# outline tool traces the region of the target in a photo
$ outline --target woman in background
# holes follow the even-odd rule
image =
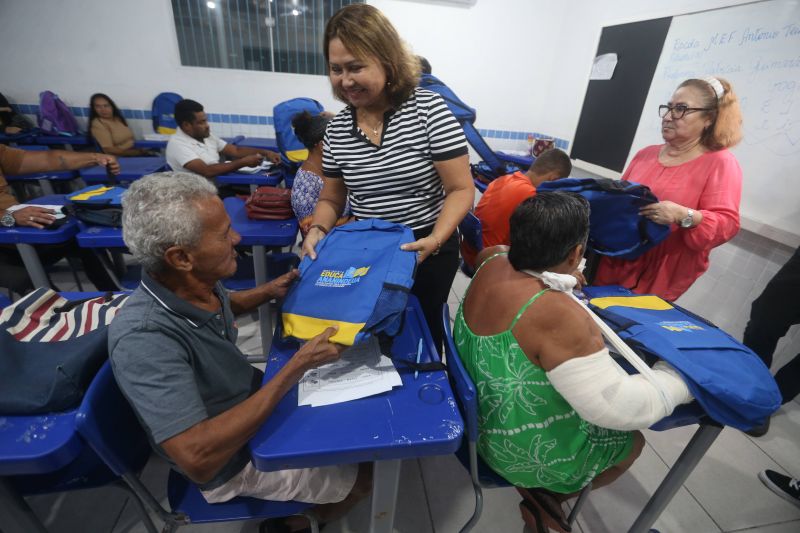
[[[671,226],[672,232],[664,242],[634,260],[602,258],[593,283],[597,285],[622,285],[638,293],[652,293],[670,301],[677,300],[708,268],[710,251],[734,237],[740,228],[739,212],[742,184],[742,172],[736,159],[729,149],[741,140],[741,114],[738,101],[729,82],[723,79],[709,77],[701,79],[689,79],[680,84],[668,104],[659,106],[662,123],[661,133],[665,143],[648,147],[637,153],[621,178],[647,185],[661,201],[641,208],[640,213],[654,222]]]
[[[149,150],[134,148],[134,135],[115,103],[106,95],[102,93],[96,93],[91,96],[90,100],[89,131],[90,137],[96,141],[104,153],[119,156],[146,156],[153,155]]]
[[[339,10],[327,23],[324,35],[324,54],[334,95],[348,105],[332,119],[326,131],[323,147],[324,184],[302,252],[316,258],[314,248],[342,215],[347,200],[356,219],[378,218],[410,226],[416,240],[402,247],[417,253],[418,267],[412,292],[419,300],[436,347],[440,350],[443,336],[440,311],[447,298],[459,264],[458,242],[454,231],[474,202],[474,192],[465,137],[462,129],[439,95],[417,87],[421,63],[408,50],[390,21],[374,6],[354,3]]]
[[[308,156],[296,173],[292,187],[291,196],[292,207],[299,224],[303,237],[308,233],[311,224],[312,216],[323,186],[322,155],[322,143],[327,124],[332,119],[332,114],[324,113],[312,116],[307,110],[294,116],[292,120],[292,125],[296,136],[308,150]],[[350,219],[350,212],[349,205],[346,205],[342,217],[337,221],[336,226],[344,223]]]

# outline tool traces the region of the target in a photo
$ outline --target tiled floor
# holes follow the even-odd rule
[[[792,402],[778,412],[767,435],[755,440],[733,429],[725,429],[654,526],[661,533],[693,533],[734,532],[787,533],[800,531],[800,510],[771,493],[755,476],[765,467],[800,477],[800,404]],[[395,531],[413,533],[455,533],[469,519],[474,503],[467,473],[452,455],[405,461],[402,468]],[[661,432],[646,431],[647,445],[640,459],[614,485],[592,492],[579,517],[577,531],[584,533],[615,533],[625,531],[681,452],[695,428],[687,427]],[[52,532],[145,532],[125,494],[115,489],[104,488],[29,499],[30,504]],[[494,489],[485,492],[483,516],[474,532],[518,532],[524,530],[518,509],[519,497],[513,489]],[[366,532],[370,505],[363,501],[347,517],[326,527],[325,533]],[[152,459],[143,473],[145,484],[160,498],[164,499],[167,469],[163,461]],[[183,532],[256,532],[258,523],[252,522],[185,526]],[[240,346],[247,353],[257,353],[260,345],[256,324],[247,317],[241,324]],[[459,272],[449,299],[453,315],[469,281]],[[70,288],[69,275],[59,272],[57,282],[65,291]]]

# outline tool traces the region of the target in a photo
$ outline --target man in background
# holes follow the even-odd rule
[[[235,146],[211,134],[207,117],[202,105],[193,100],[185,99],[176,104],[174,116],[179,128],[169,139],[166,150],[167,163],[175,171],[191,172],[212,180],[217,176],[233,172],[243,167],[252,167],[260,165],[265,158],[274,164],[280,163],[280,155],[269,150]],[[221,156],[232,159],[226,162]]]

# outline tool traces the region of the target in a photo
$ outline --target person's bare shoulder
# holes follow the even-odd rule
[[[604,346],[601,332],[584,308],[567,294],[551,289],[543,294],[522,317],[515,328],[515,335],[526,354],[535,354],[539,365],[546,370],[551,370],[566,360],[595,353]]]
[[[476,266],[480,266],[485,260],[492,256],[496,254],[503,253],[507,253],[510,248],[504,245],[497,245],[482,249],[476,257]]]

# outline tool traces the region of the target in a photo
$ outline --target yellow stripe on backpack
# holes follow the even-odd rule
[[[102,194],[113,189],[113,187],[109,186],[103,186],[96,189],[89,190],[69,197],[69,200],[74,201],[84,201],[96,196],[102,195]]]
[[[338,330],[334,335],[329,338],[330,342],[338,343],[343,345],[350,346],[354,344],[356,335],[363,329],[366,323],[356,323],[344,322],[339,320],[323,319],[289,313],[283,313],[282,316],[284,335],[291,336],[302,339],[309,339],[324,332],[327,327],[334,326],[338,326]]]
[[[664,300],[656,296],[647,295],[645,296],[609,297],[604,297],[594,298],[590,300],[591,304],[601,309],[605,309],[609,307],[616,306],[663,311],[668,310],[674,307]]]

